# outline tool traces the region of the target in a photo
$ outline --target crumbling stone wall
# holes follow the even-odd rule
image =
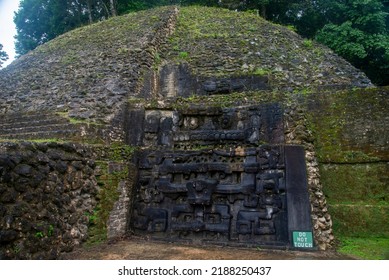
[[[37,144],[23,142],[25,143],[1,143],[0,149],[0,259],[56,259],[61,252],[69,251],[87,239],[89,218],[96,204],[96,197],[98,190],[94,172],[95,166],[91,150],[82,145],[49,143]]]

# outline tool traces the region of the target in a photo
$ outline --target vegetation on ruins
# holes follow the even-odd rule
[[[354,0],[350,1],[338,0],[325,1],[299,0],[288,1],[284,0],[262,0],[258,1],[248,0],[243,1],[239,0],[164,0],[160,1],[152,0],[139,0],[135,1],[123,0],[68,0],[64,1],[50,0],[23,0],[14,19],[17,27],[16,50],[19,55],[24,54],[42,44],[68,31],[81,26],[106,19],[112,16],[143,10],[158,6],[175,4],[180,5],[199,5],[223,7],[235,10],[250,10],[268,20],[285,25],[291,26],[301,35],[309,39],[315,39],[328,46],[355,66],[365,72],[374,83],[386,86],[389,82],[389,20],[388,16],[389,6],[389,0]]]

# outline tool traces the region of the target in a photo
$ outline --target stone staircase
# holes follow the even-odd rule
[[[89,135],[93,135],[92,130],[95,134],[97,130],[97,126],[85,123],[71,123],[69,119],[52,113],[43,113],[38,114],[36,113],[29,113],[0,116],[0,139],[5,139],[10,140],[15,139],[22,140],[47,139],[74,140],[74,139],[81,140],[85,138]]]

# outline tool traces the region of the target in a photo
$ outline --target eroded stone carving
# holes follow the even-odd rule
[[[219,145],[234,144],[257,145],[263,143],[276,144],[280,144],[284,142],[284,138],[282,116],[282,109],[279,104],[263,104],[265,105],[245,106],[235,108],[205,107],[190,108],[183,110],[174,111],[164,110],[134,110],[129,114],[137,116],[132,118],[137,121],[130,125],[132,133],[135,127],[139,127],[139,124],[144,123],[144,128],[142,132],[141,127],[135,135],[144,135],[143,139],[135,138],[129,139],[132,145],[156,146],[163,146],[171,148],[187,149],[189,145]]]
[[[209,150],[186,152],[166,152],[146,151],[141,154],[139,165],[140,171],[138,189],[135,203],[132,226],[135,232],[139,234],[150,234],[154,237],[170,240],[175,240],[211,242],[263,243],[277,245],[284,245],[288,242],[284,150],[283,146],[262,146],[258,148],[249,148],[242,150]]]
[[[146,97],[157,96],[162,98],[183,97],[188,97],[192,94],[199,95],[204,95],[227,94],[235,92],[241,92],[253,90],[267,90],[271,89],[268,76],[266,75],[247,75],[224,77],[214,77],[198,76],[193,74],[188,64],[182,63],[178,65],[172,63],[170,64],[163,65],[158,72],[150,71],[146,76],[141,93],[141,96]]]

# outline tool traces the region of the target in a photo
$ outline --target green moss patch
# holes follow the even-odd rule
[[[389,206],[370,205],[334,204],[329,204],[329,212],[331,213],[333,220],[333,225],[335,236],[339,235],[340,236],[367,238],[374,237],[384,237],[389,238]]]
[[[389,160],[389,153],[387,146],[389,139],[386,122],[388,114],[389,105],[388,100],[389,93],[387,88],[379,89],[365,89],[330,92],[318,92],[310,95],[307,101],[309,112],[308,116],[310,123],[310,127],[315,136],[315,146],[319,161],[324,162],[349,163],[374,162],[385,160]]]
[[[119,172],[108,173],[108,164],[104,162],[99,162],[97,163],[102,172],[102,174],[98,176],[98,185],[100,186],[100,190],[98,196],[98,204],[93,212],[86,215],[89,217],[89,235],[88,244],[92,245],[93,244],[99,243],[107,239],[107,222],[109,218],[111,212],[115,203],[118,199],[120,194],[118,190],[119,181],[128,179],[128,168],[125,169]]]
[[[119,182],[125,180],[129,180],[129,165],[124,163],[129,161],[135,150],[133,147],[127,145],[113,144],[109,147],[105,147],[103,154],[105,158],[105,162],[101,159],[96,162],[98,171],[96,175],[98,184],[100,188],[98,196],[98,204],[92,213],[87,213],[89,220],[89,238],[87,244],[91,245],[102,242],[107,239],[107,223],[111,212],[115,203],[119,198],[120,194],[118,190]],[[110,163],[114,163],[114,165],[121,165],[120,169],[114,168],[115,170],[110,170]]]
[[[370,238],[363,238],[349,237],[339,236],[338,239],[340,242],[338,251],[342,253],[356,257],[361,259],[370,260],[389,260],[389,238],[378,238],[374,237]]]
[[[164,59],[177,63],[186,62],[195,76],[208,77],[221,77],[240,76],[245,74],[266,75],[269,79],[271,87],[279,89],[292,88],[304,88],[328,84],[346,84],[350,85],[352,80],[359,79],[358,74],[348,75],[355,70],[352,70],[338,58],[334,57],[330,50],[310,40],[305,40],[286,27],[270,23],[257,15],[249,12],[234,12],[229,10],[217,8],[197,7],[192,6],[180,8],[176,30],[170,38],[168,43],[163,52]],[[336,71],[342,69],[342,76]],[[329,66],[336,63],[336,67]]]
[[[321,180],[324,186],[324,190],[327,199],[330,203],[339,204],[364,204],[389,205],[389,165],[386,163],[372,163],[370,164],[324,164],[320,165]]]
[[[323,189],[326,196],[333,222],[334,235],[352,238],[389,237],[389,166],[385,163],[371,163],[369,164],[321,164],[320,167],[321,180],[324,187]]]
[[[112,161],[121,162],[128,162],[132,157],[136,149],[136,147],[125,145],[118,143],[113,143],[110,147],[108,151],[108,159]]]

